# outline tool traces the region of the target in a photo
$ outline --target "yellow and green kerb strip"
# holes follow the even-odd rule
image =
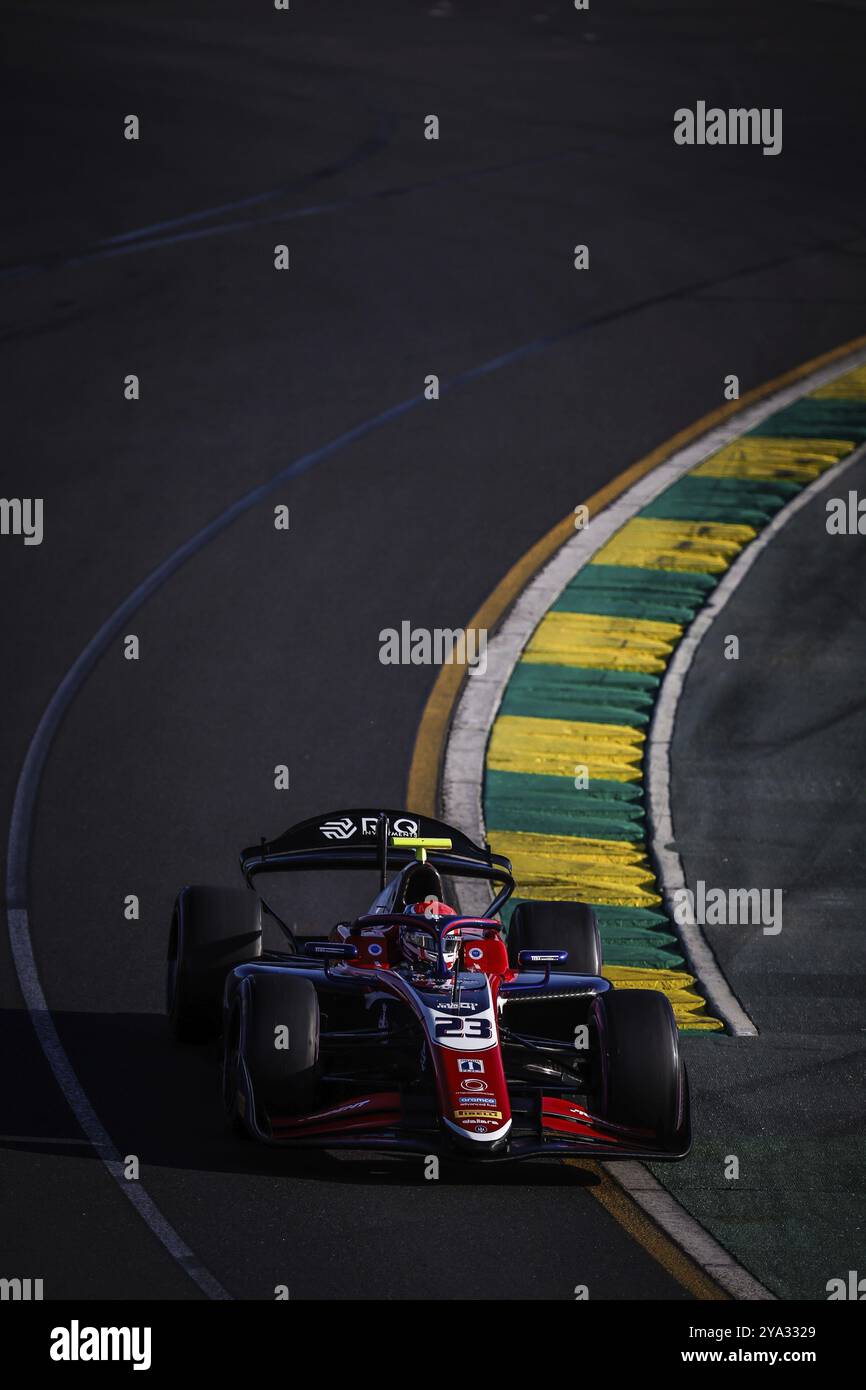
[[[859,367],[780,410],[685,474],[628,521],[572,580],[540,622],[511,675],[487,747],[484,792],[485,819],[490,847],[512,860],[517,881],[528,898],[588,901],[596,907],[603,940],[606,974],[618,987],[658,987],[669,995],[681,1030],[716,1031],[724,1025],[708,1013],[697,982],[685,967],[675,930],[664,912],[647,845],[643,780],[644,746],[658,688],[677,643],[726,570],[783,505],[866,440],[866,368]]]

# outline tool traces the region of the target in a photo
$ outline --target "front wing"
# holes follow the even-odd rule
[[[497,1148],[476,1153],[456,1148],[432,1115],[408,1106],[404,1095],[395,1090],[362,1095],[304,1116],[269,1116],[266,1129],[254,1122],[255,1138],[287,1149],[346,1148],[469,1159],[478,1162],[503,1162],[548,1156],[606,1159],[676,1160],[686,1157],[691,1147],[690,1105],[686,1079],[682,1123],[673,1146],[662,1146],[652,1132],[607,1123],[573,1102],[545,1094],[531,1098],[524,1111],[514,1102],[514,1132]]]

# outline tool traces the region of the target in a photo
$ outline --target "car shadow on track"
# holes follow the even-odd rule
[[[135,1154],[143,1171],[149,1166],[294,1177],[333,1183],[413,1186],[425,1181],[423,1157],[388,1157],[377,1153],[312,1151],[289,1153],[249,1142],[227,1133],[223,1123],[218,1081],[218,1048],[176,1046],[161,1015],[57,1012],[51,1016],[64,1048],[91,1105],[122,1158]],[[29,1015],[23,1010],[0,1010],[0,1049],[5,1057],[14,1059],[1,1128],[0,1146],[96,1158],[100,1155],[79,1126],[41,1050]],[[438,1180],[447,1185],[593,1187],[601,1180],[590,1166],[547,1159],[514,1164],[470,1164],[442,1160]]]

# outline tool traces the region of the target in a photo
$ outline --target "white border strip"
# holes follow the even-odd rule
[[[650,824],[652,828],[651,846],[666,911],[674,922],[674,894],[687,886],[684,869],[676,844],[670,792],[671,774],[671,749],[678,706],[699,647],[711,627],[763,551],[793,516],[866,454],[865,443],[814,480],[776,514],[773,519],[739,555],[681,639],[657,694],[647,747],[645,781]],[[679,936],[692,972],[698,977],[707,1000],[714,1012],[721,1015],[736,1036],[756,1036],[758,1030],[736,999],[705,936],[697,924],[679,924]]]
[[[214,1300],[228,1300],[232,1297],[198,1259],[165,1217],[140,1181],[127,1179],[124,1158],[114,1144],[80,1083],[61,1041],[42,989],[33,955],[27,912],[24,908],[9,908],[8,913],[9,931],[16,968],[29,1015],[46,1058],[86,1139],[55,1141],[91,1146],[121,1190],[173,1258],[195,1282],[208,1298]]]
[[[453,715],[445,753],[442,783],[442,817],[448,822],[458,826],[479,843],[485,843],[486,833],[482,803],[485,755],[489,734],[511,673],[539,622],[566,586],[622,526],[653,499],[692,468],[781,409],[855,367],[866,364],[866,349],[862,349],[835,361],[731,417],[664,461],[608,506],[564,544],[521,593],[487,647],[487,665],[483,675],[479,669],[467,677]],[[473,883],[460,892],[460,906],[467,913],[481,912],[489,900],[485,886]],[[753,551],[757,540],[744,549],[745,557]],[[776,516],[786,516],[796,499]],[[647,744],[650,749],[653,736],[652,726]]]
[[[776,1296],[755,1278],[696,1220],[683,1208],[666,1188],[639,1161],[624,1161],[601,1164],[608,1176],[627,1192],[648,1217],[668,1235],[734,1300],[776,1301]]]
[[[697,464],[774,413],[865,362],[865,348],[820,369],[716,427],[654,469],[566,543],[522,592],[488,647],[487,669],[466,679],[449,732],[443,771],[443,819],[464,829],[478,844],[486,841],[482,801],[485,754],[490,731],[512,671],[538,623],[563,590],[613,534],[653,498]],[[682,686],[701,640],[759,554],[793,514],[866,452],[864,444],[798,494],[738,557],[682,639],[659,689],[646,750],[646,790],[652,820],[659,819],[651,840],[663,899],[668,908],[674,890],[684,882],[681,860],[673,848],[673,822],[670,805],[670,745]],[[611,1178],[731,1297],[738,1300],[775,1300],[775,1296],[756,1279],[684,1209],[642,1163],[629,1161],[602,1165]],[[680,940],[714,1011],[720,1013],[735,1034],[755,1035],[757,1030],[734,996],[700,930],[696,926]],[[490,897],[481,885],[472,885],[460,894],[460,906],[467,913],[482,913]]]

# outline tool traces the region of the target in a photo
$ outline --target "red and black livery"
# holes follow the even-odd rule
[[[685,1158],[691,1142],[688,1082],[670,1002],[660,991],[615,988],[603,976],[598,926],[592,909],[584,903],[520,901],[505,934],[498,915],[515,888],[510,862],[437,820],[409,812],[361,809],[316,816],[240,855],[248,889],[184,888],[174,906],[168,953],[168,1014],[178,1040],[201,1043],[221,1035],[223,1100],[228,1124],[262,1142],[288,1148],[351,1148],[488,1161],[547,1156],[673,1159]],[[379,871],[380,890],[366,913],[315,938],[296,936],[258,889],[264,875],[314,869],[372,869]],[[441,898],[443,879],[484,879],[493,894],[481,916],[418,914],[417,902]],[[420,971],[402,949],[406,931],[429,938],[430,968]],[[262,912],[276,920],[286,940],[282,950],[262,949]]]

